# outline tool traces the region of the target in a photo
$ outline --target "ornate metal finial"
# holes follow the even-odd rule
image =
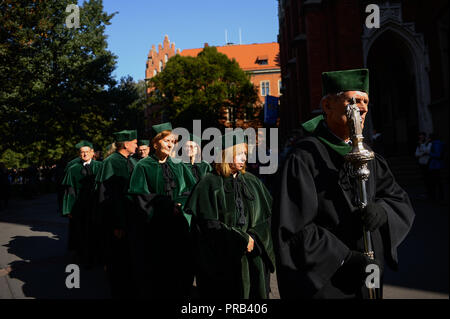
[[[364,147],[363,140],[364,138],[362,132],[362,120],[360,115],[360,111],[356,104],[356,100],[352,97],[351,103],[347,106],[346,113],[350,134],[350,138],[352,142],[352,151],[345,155],[345,160],[351,163],[354,170],[354,176],[364,181],[365,181],[369,178],[370,172],[367,168],[367,163],[374,158],[374,153],[368,150]]]

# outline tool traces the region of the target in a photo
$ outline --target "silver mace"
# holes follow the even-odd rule
[[[367,198],[366,181],[368,180],[370,173],[367,163],[373,159],[374,159],[374,153],[366,149],[363,144],[362,121],[359,108],[357,107],[355,99],[351,98],[351,103],[347,106],[346,111],[347,123],[349,127],[352,144],[352,150],[344,156],[345,160],[351,164],[353,169],[353,176],[357,179],[358,208],[361,210],[367,206]],[[363,227],[364,249],[364,254],[372,260],[374,259],[374,255],[371,238],[371,233],[364,228]],[[369,299],[377,299],[375,288],[369,288]]]

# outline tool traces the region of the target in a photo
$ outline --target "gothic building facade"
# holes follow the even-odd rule
[[[449,86],[448,63],[448,30],[449,2],[442,0],[427,2],[418,0],[398,1],[321,0],[279,0],[279,28],[280,60],[283,86],[280,104],[280,132],[282,136],[287,136],[302,123],[320,112],[321,88],[321,73],[325,71],[343,70],[353,68],[368,68],[370,72],[370,106],[364,134],[370,139],[374,129],[383,134],[387,152],[393,155],[410,153],[414,149],[418,131],[438,133],[448,143],[448,98]]]

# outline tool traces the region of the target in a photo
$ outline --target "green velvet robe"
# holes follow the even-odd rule
[[[126,158],[117,151],[109,156],[103,161],[103,165],[101,170],[97,176],[97,184],[99,191],[99,201],[103,216],[103,217],[111,221],[111,226],[115,229],[125,229],[127,223],[126,218],[128,208],[130,205],[130,198],[127,194],[128,186],[132,171],[137,162],[133,157]]]
[[[88,169],[84,167],[82,163],[76,163],[71,165],[68,169],[62,183],[65,189],[63,200],[63,208],[62,215],[72,214],[69,220],[69,227],[68,246],[69,250],[75,250],[79,258],[81,258],[81,262],[92,264],[99,260],[96,258],[99,248],[98,244],[99,242],[98,233],[99,221],[96,214],[95,185],[95,179],[96,175],[101,169],[102,163],[92,159]]]
[[[263,183],[251,173],[238,174],[235,179],[231,176],[225,179],[214,172],[203,177],[194,189],[184,208],[193,214],[194,251],[196,252],[196,276],[197,284],[201,297],[208,298],[268,298],[270,272],[274,272],[275,268],[274,254],[270,228],[272,198]],[[242,219],[239,225],[240,216],[237,206],[236,197],[242,198],[245,223]],[[254,249],[251,253],[247,252],[249,234],[255,241]],[[239,194],[235,193],[238,188]]]
[[[129,194],[142,195],[147,196],[141,196],[138,204],[142,211],[145,211],[149,221],[155,213],[154,206],[149,203],[158,195],[158,200],[162,196],[169,196],[173,202],[180,203],[183,208],[192,188],[196,183],[195,179],[187,166],[183,163],[176,161],[169,157],[167,163],[173,175],[174,187],[171,196],[166,192],[162,166],[154,155],[147,156],[147,158],[140,160],[136,166],[130,181]],[[184,215],[190,225],[191,215],[185,213]]]
[[[91,171],[86,175],[87,172],[83,173],[83,166],[82,162],[73,162],[70,166],[68,165],[66,174],[61,184],[66,187],[66,191],[63,198],[63,209],[62,214],[67,215],[71,213],[77,201],[85,199],[79,197],[83,194],[82,190],[85,188],[88,188],[90,192],[93,192],[95,187],[95,179],[102,166],[102,162],[92,160],[90,164]]]
[[[106,266],[111,288],[111,294],[113,298],[130,298],[135,289],[132,285],[132,276],[130,256],[130,246],[133,239],[130,238],[130,220],[129,216],[132,212],[133,206],[131,199],[127,193],[129,182],[133,169],[136,164],[136,160],[130,156],[126,158],[117,151],[109,156],[104,160],[102,169],[97,176],[97,183],[100,209],[102,218],[102,236],[103,256]],[[124,236],[119,238],[114,235],[114,230],[124,230]]]
[[[83,161],[82,160],[80,157],[77,157],[73,159],[67,163],[65,168],[64,170],[65,174],[71,166],[75,164],[82,164]]]
[[[135,205],[135,212],[131,215],[134,220],[132,233],[133,237],[132,258],[134,273],[139,274],[135,281],[139,283],[138,292],[140,297],[146,298],[171,299],[183,299],[188,297],[192,287],[193,277],[190,227],[191,215],[185,214],[182,210],[191,190],[196,182],[189,169],[182,162],[168,158],[165,164],[160,164],[154,154],[139,161],[134,170],[130,181],[129,194],[133,197]],[[175,210],[174,203],[181,203],[181,210]]]

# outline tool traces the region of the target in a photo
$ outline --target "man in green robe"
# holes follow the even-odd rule
[[[139,140],[138,141],[138,148],[136,154],[135,153],[136,159],[140,160],[149,156],[150,150],[150,141],[145,139]]]
[[[365,271],[367,266],[377,267],[381,292],[384,263],[396,270],[398,262],[397,249],[408,233],[414,220],[414,212],[407,194],[397,183],[386,161],[376,153],[374,159],[368,162],[369,177],[366,183],[368,205],[360,209],[358,203],[357,182],[353,176],[353,169],[344,157],[352,148],[346,114],[347,105],[354,99],[361,115],[361,126],[363,126],[369,103],[369,70],[364,69],[329,72],[322,73],[323,89],[322,109],[324,113],[302,124],[303,135],[294,144],[279,169],[279,179],[274,196],[273,236],[277,260],[277,273],[279,289],[281,298],[368,298],[366,280],[369,274]],[[364,252],[363,229],[370,231],[375,259],[370,259]]]
[[[102,217],[103,231],[103,242],[104,256],[108,275],[110,280],[112,296],[114,298],[125,298],[130,297],[130,291],[132,291],[130,284],[130,261],[129,242],[127,229],[128,223],[128,215],[132,209],[132,203],[130,199],[127,195],[128,186],[132,171],[137,162],[131,155],[135,153],[137,146],[137,130],[124,130],[119,132],[114,133],[116,151],[105,159],[101,170],[97,176],[97,185],[99,193],[99,206]]]
[[[75,146],[79,150],[80,154],[79,161],[74,162],[68,167],[62,183],[65,189],[63,200],[63,205],[62,214],[69,217],[69,229],[68,244],[69,250],[73,250],[76,255],[76,261],[88,265],[93,265],[99,261],[97,258],[99,253],[98,240],[98,221],[95,215],[95,178],[103,163],[93,160],[94,151],[92,143],[83,140]]]
[[[194,250],[196,254],[196,280],[199,293],[201,298],[216,298],[263,299],[268,298],[270,287],[270,273],[275,271],[275,261],[270,229],[272,197],[259,179],[252,174],[245,171],[246,151],[243,155],[238,151],[239,145],[247,145],[243,135],[237,134],[233,137],[233,147],[226,147],[227,133],[223,138],[222,149],[226,151],[235,148],[233,163],[215,163],[215,170],[205,175],[198,183],[192,192],[185,206],[185,210],[193,214],[192,228],[194,240]],[[226,175],[226,164],[231,170],[230,174]]]

